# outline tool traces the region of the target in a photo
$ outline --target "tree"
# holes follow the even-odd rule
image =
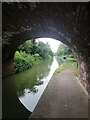
[[[48,58],[49,56],[53,56],[53,53],[48,43],[46,44],[40,41],[41,42],[38,42],[37,48],[36,52],[44,59]]]
[[[27,41],[23,43],[23,44],[19,46],[17,51],[15,53],[14,58],[15,72],[19,72],[27,69],[32,67],[34,65],[32,64],[37,64],[42,60],[49,58],[53,56],[53,54],[50,47],[48,43],[46,44],[42,42],[36,42],[36,40],[34,39]]]
[[[60,56],[65,55],[69,57],[74,57],[74,53],[72,51],[69,47],[62,43],[63,44],[60,44],[56,53],[56,55]]]

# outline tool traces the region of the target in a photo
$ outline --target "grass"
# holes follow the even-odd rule
[[[76,77],[77,75],[78,77],[78,72],[77,63],[75,62],[73,63],[72,64],[73,71]]]
[[[58,73],[62,72],[64,70],[73,63],[72,62],[71,60],[68,60],[66,61],[62,64],[61,64],[59,68],[57,68],[55,72]]]
[[[78,71],[77,64],[75,59],[68,59],[67,61],[63,62],[64,63],[60,65],[59,68],[57,68],[55,72],[58,73],[59,73],[66,69],[67,67],[72,66],[74,74],[76,75],[74,76],[78,76]]]

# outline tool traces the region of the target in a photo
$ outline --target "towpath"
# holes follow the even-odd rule
[[[78,81],[74,75],[73,71],[71,67],[68,68],[60,73],[55,73],[51,79],[43,94],[36,107],[32,114],[31,113],[30,118],[88,118],[88,98],[85,92],[80,85]]]

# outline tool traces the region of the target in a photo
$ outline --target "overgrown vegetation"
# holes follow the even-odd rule
[[[71,65],[73,69],[75,75],[77,76],[78,75],[78,71],[76,59],[74,54],[70,48],[64,44],[62,44],[64,43],[60,44],[58,49],[56,53],[56,55],[60,57],[60,58],[64,56],[66,56],[66,60],[63,62],[64,63],[60,65],[59,68],[56,69],[56,73],[59,73],[64,70]]]
[[[34,40],[30,40],[25,42],[21,45],[19,46],[17,51],[15,52],[14,59],[15,72],[18,72],[23,71],[30,68],[35,64],[41,63],[40,62],[40,61],[51,58],[53,57],[53,53],[48,43],[46,44],[42,42],[36,42],[36,40],[32,39]]]
[[[56,72],[59,73],[63,71],[64,70],[74,62],[72,61],[68,60],[64,62],[62,62],[64,63],[60,65],[59,68],[56,69]]]
[[[60,68],[57,68],[55,72],[58,73],[62,72],[64,70],[70,66],[72,66],[73,71],[75,76],[78,76],[78,72],[77,63],[75,60],[68,60],[66,61],[62,64],[58,67]]]
[[[61,43],[58,48],[58,49],[56,53],[57,56],[64,56],[65,55],[69,58],[74,58],[75,57],[73,52],[72,51],[69,47],[62,43]]]
[[[72,66],[74,74],[76,75],[74,76],[78,76],[78,70],[77,63],[75,62],[73,62]]]

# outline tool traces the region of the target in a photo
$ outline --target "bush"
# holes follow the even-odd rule
[[[24,52],[20,51],[21,52],[17,51],[16,50],[14,58],[14,62],[15,70],[13,71],[18,72],[20,72],[30,68],[35,64],[39,63],[41,60],[41,58],[39,54],[32,55],[25,53],[25,50]]]
[[[50,44],[45,44],[42,42],[37,42],[34,40],[30,40],[23,43],[23,44],[18,47],[18,51],[15,52],[14,59],[15,72],[18,72],[23,71],[30,68],[35,64],[37,64],[42,60],[50,58],[52,56],[53,58],[53,54],[49,45]]]

